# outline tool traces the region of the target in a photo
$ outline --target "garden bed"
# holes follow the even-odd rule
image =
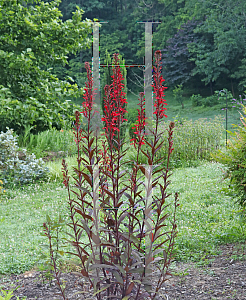
[[[173,276],[167,281],[163,290],[168,296],[167,300],[199,300],[213,300],[237,299],[239,300],[246,299],[246,243],[242,244],[229,244],[220,246],[221,254],[217,256],[206,258],[204,266],[199,267],[193,263],[178,263],[172,265],[172,272]],[[42,300],[47,300],[62,299],[62,297],[54,294],[59,292],[54,279],[51,284],[42,281],[42,273],[34,270],[18,275],[6,276],[0,279],[0,285],[8,290],[21,286],[14,292],[14,296],[27,297],[26,299],[31,300],[37,299]],[[66,292],[69,300],[76,299],[87,299],[81,294],[74,296],[73,294],[83,290],[80,284],[82,280],[73,274],[63,274],[61,278],[66,281],[67,290]],[[83,288],[86,289],[86,283]],[[15,297],[11,299],[17,299]]]

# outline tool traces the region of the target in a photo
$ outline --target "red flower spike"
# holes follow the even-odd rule
[[[93,103],[95,93],[93,89],[93,84],[94,82],[92,77],[92,73],[89,62],[85,62],[85,66],[87,73],[87,77],[88,81],[86,82],[85,83],[86,86],[84,90],[85,90],[85,93],[83,97],[85,100],[82,104],[82,105],[84,108],[82,112],[86,118],[89,118],[89,116],[91,113],[94,102]],[[94,111],[93,115],[94,117],[95,112],[99,112],[98,111]]]
[[[144,140],[145,134],[144,130],[145,124],[145,119],[146,121],[145,114],[145,107],[144,109],[145,102],[143,98],[144,98],[144,93],[142,92],[139,93],[140,97],[139,101],[140,111],[138,108],[138,115],[137,124],[132,127],[133,130],[135,127],[136,131],[134,132],[137,136],[137,140],[136,138],[134,138],[129,141],[133,141],[134,147],[137,148],[136,144],[138,143],[138,144],[141,149],[141,146],[145,144]]]
[[[120,130],[120,124],[124,121],[128,120],[124,118],[124,114],[127,112],[123,106],[127,102],[125,98],[126,93],[123,92],[124,84],[120,82],[125,79],[122,76],[119,64],[119,59],[118,54],[115,53],[113,56],[113,74],[111,77],[113,78],[113,82],[110,86],[108,85],[104,86],[105,94],[105,114],[102,119],[107,125],[102,129],[105,129],[105,134],[108,140],[111,140],[111,143],[116,134],[115,132]]]
[[[156,96],[156,100],[154,104],[154,107],[156,107],[156,110],[152,113],[156,115],[156,120],[159,120],[163,118],[164,116],[167,117],[164,113],[166,109],[165,107],[163,106],[168,104],[164,102],[167,101],[162,97],[166,96],[164,94],[164,90],[168,88],[162,85],[162,83],[166,80],[164,80],[162,75],[161,74],[160,76],[162,67],[161,66],[161,59],[162,55],[160,50],[157,50],[155,53],[155,60],[156,68],[154,65],[154,73],[153,78],[154,76],[154,82],[152,85],[153,88],[154,86],[154,93]]]

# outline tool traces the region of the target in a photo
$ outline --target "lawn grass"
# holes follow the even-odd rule
[[[179,193],[180,205],[177,215],[179,232],[176,241],[175,250],[175,260],[180,261],[196,261],[202,263],[207,254],[217,254],[217,244],[225,243],[238,242],[245,240],[246,232],[246,228],[241,226],[239,218],[236,215],[238,208],[234,203],[234,199],[233,194],[226,194],[226,189],[228,181],[221,182],[222,172],[222,165],[214,162],[201,162],[199,166],[195,168],[182,168],[173,170],[173,174],[170,178],[171,182],[168,192],[172,192],[172,196],[168,198],[171,202],[174,198],[174,191]],[[0,274],[14,273],[17,274],[30,269],[35,265],[37,259],[42,252],[41,243],[47,243],[47,239],[41,236],[42,225],[48,212],[52,219],[57,217],[59,213],[63,215],[66,220],[67,216],[67,192],[60,181],[46,183],[37,183],[14,190],[7,190],[6,199],[0,203],[0,213],[1,217],[0,222]]]
[[[40,244],[45,239],[40,235],[42,223],[45,221],[46,213],[49,213],[53,218],[60,212],[64,212],[66,204],[66,190],[62,187],[61,183],[56,182],[44,183],[46,184],[38,183],[29,185],[22,188],[11,190],[6,190],[6,197],[0,204],[0,213],[1,217],[0,222],[0,273],[12,273],[17,274],[25,271],[33,267],[37,258],[37,255],[41,253]]]

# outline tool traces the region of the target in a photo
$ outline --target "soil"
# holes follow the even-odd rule
[[[163,288],[163,293],[168,295],[167,300],[222,300],[229,299],[246,300],[246,243],[243,244],[229,244],[220,246],[221,254],[213,257],[207,257],[206,264],[202,267],[198,267],[193,263],[177,263],[175,267],[171,270],[172,275]],[[15,297],[10,299],[17,300],[16,295],[21,298],[26,296],[28,300],[38,299],[43,300],[49,300],[62,299],[62,297],[54,294],[59,292],[54,280],[49,284],[47,280],[42,282],[42,273],[34,270],[22,274],[0,277],[0,289],[11,290],[19,286],[14,292]],[[87,289],[86,285],[81,286],[82,279],[71,273],[64,274],[60,277],[66,281],[66,295],[69,300],[87,298],[80,294],[73,297],[74,293]],[[93,300],[93,297],[88,298]]]

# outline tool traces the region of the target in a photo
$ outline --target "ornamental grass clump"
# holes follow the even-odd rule
[[[202,118],[194,121],[190,120],[182,120],[182,124],[177,122],[174,131],[174,137],[175,149],[173,153],[172,161],[185,160],[186,162],[190,161],[194,161],[198,159],[211,160],[211,156],[210,153],[216,150],[221,148],[222,144],[221,143],[224,129],[223,124],[223,119],[221,115],[219,116],[215,116],[214,120],[207,120],[206,118]],[[163,135],[162,138],[164,142],[162,150],[166,153],[168,152],[168,144],[166,140],[166,135]],[[159,127],[159,132],[164,132],[164,129],[167,124],[165,123]]]
[[[207,120],[206,118],[202,118],[195,121],[182,119],[182,121],[175,121],[175,127],[173,131],[173,140],[175,145],[176,145],[171,157],[169,166],[172,168],[176,167],[180,167],[183,165],[192,165],[197,164],[198,160],[203,160],[212,161],[211,153],[214,153],[217,149],[221,149],[224,145],[224,141],[222,140],[224,128],[222,115],[218,116],[215,116],[214,120]],[[158,129],[158,133],[162,133],[161,140],[164,142],[161,148],[156,157],[164,155],[167,160],[168,146],[168,135],[165,129],[168,125],[168,122],[163,122]],[[147,157],[140,153],[139,160],[142,163],[147,163]],[[128,157],[133,159],[136,155],[136,149],[132,150]],[[145,144],[142,149],[146,149]],[[163,164],[166,165],[166,160]],[[128,164],[132,166],[132,163]]]
[[[140,93],[137,125],[135,133],[136,137],[132,141],[137,153],[133,168],[129,171],[124,165],[123,159],[126,153],[132,146],[125,148],[121,147],[126,143],[120,139],[120,126],[126,120],[123,115],[127,112],[124,108],[125,101],[121,80],[118,54],[113,55],[113,84],[105,86],[105,114],[102,120],[106,123],[105,132],[100,137],[97,131],[92,130],[93,117],[96,112],[93,108],[93,81],[89,64],[85,63],[88,79],[82,113],[77,112],[74,130],[78,154],[77,159],[78,166],[73,170],[78,177],[73,177],[76,182],[72,190],[65,160],[62,161],[64,184],[68,192],[69,224],[69,243],[73,246],[75,251],[66,253],[76,256],[77,262],[77,274],[85,284],[82,291],[87,299],[136,299],[163,299],[163,284],[171,274],[167,271],[171,261],[175,238],[177,234],[176,215],[176,210],[178,206],[178,194],[175,192],[172,213],[168,213],[168,209],[172,203],[166,199],[170,196],[167,192],[169,173],[169,162],[173,149],[173,137],[174,122],[171,122],[168,129],[168,150],[166,167],[160,167],[165,157],[156,158],[156,154],[162,146],[161,133],[157,133],[160,123],[165,115],[164,87],[162,85],[163,79],[160,72],[161,54],[158,50],[155,54],[156,65],[153,88],[156,96],[154,113],[156,124],[147,141],[144,126],[149,124],[144,117],[144,93]],[[55,260],[51,257],[54,273],[63,299],[67,299],[64,288],[61,284],[60,275]],[[87,131],[81,127],[80,117],[81,113],[88,119]],[[138,159],[140,153],[147,157],[148,165],[140,165]],[[49,238],[51,250],[53,245],[45,222],[44,227]],[[147,151],[141,150],[144,143],[149,147]],[[102,142],[102,147],[98,148],[98,141],[106,137]],[[151,192],[159,187],[158,196]],[[82,151],[87,157],[81,158]],[[163,186],[158,182],[163,179]]]

